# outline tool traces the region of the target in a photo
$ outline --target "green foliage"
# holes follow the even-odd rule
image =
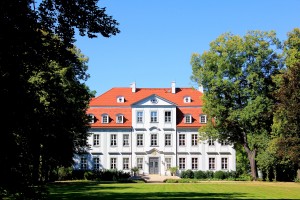
[[[168,170],[170,171],[171,175],[176,175],[178,168],[179,167],[170,167]]]
[[[214,178],[219,179],[225,179],[226,177],[226,176],[225,172],[221,171],[216,171],[214,174]]]
[[[188,169],[189,170],[182,171],[180,175],[181,178],[190,178],[190,179],[194,178],[194,172],[192,170]]]
[[[198,170],[194,172],[194,178],[197,179],[203,179],[207,178],[206,173],[204,171]]]

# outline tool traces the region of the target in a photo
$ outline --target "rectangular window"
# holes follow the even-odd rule
[[[123,137],[123,146],[129,146],[129,135],[128,134],[124,134]]]
[[[100,161],[99,157],[94,157],[93,160],[94,166],[94,170],[99,170],[100,168]]]
[[[185,115],[185,123],[191,123],[192,122],[192,118],[191,115]]]
[[[117,158],[112,158],[110,159],[111,163],[110,161],[111,165],[111,169],[117,169]]]
[[[102,123],[108,123],[109,119],[108,121],[109,118],[108,115],[103,115],[102,118]]]
[[[223,170],[227,170],[228,168],[228,158],[221,158],[221,169]]]
[[[116,134],[112,134],[111,137],[111,146],[117,146],[117,135]]]
[[[80,164],[80,169],[82,170],[86,170],[87,168],[87,158],[85,157],[81,157]]]
[[[157,134],[151,134],[151,146],[157,146],[158,142],[157,144]]]
[[[191,137],[191,145],[194,146],[198,145],[198,134],[192,134]]]
[[[123,123],[123,115],[118,115],[116,121],[116,123]]]
[[[207,123],[207,116],[205,115],[200,115],[200,123],[204,124]]]
[[[165,111],[165,123],[171,123],[171,111]]]
[[[90,124],[91,122],[91,124],[95,122],[95,116],[92,114],[88,114],[89,122]]]
[[[210,146],[214,146],[215,145],[215,141],[211,138],[209,139],[208,140],[208,145]]]
[[[96,146],[100,146],[100,135],[98,134],[94,134],[93,137],[93,145]]]
[[[137,111],[137,123],[143,123],[143,112],[141,111]]]
[[[185,164],[186,166],[185,162],[185,158],[179,158],[179,169],[181,170],[185,170]]]
[[[230,145],[228,144],[230,143],[226,140],[221,140],[220,142],[222,146]]]
[[[171,146],[171,134],[165,134],[165,146]]]
[[[165,164],[167,169],[171,168],[171,158],[165,158]]]
[[[157,111],[151,111],[151,118],[150,122],[158,122],[157,113]]]
[[[129,170],[129,158],[123,158],[123,170]]]
[[[137,166],[139,169],[143,169],[143,158],[137,158]]]
[[[198,168],[198,158],[192,158],[192,164],[191,162],[192,166],[192,170],[197,170]]]
[[[137,134],[137,146],[143,146],[143,134]]]
[[[215,158],[209,158],[209,170],[215,170]]]
[[[179,146],[185,146],[185,134],[179,134]]]

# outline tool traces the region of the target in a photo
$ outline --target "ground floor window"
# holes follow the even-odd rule
[[[111,161],[110,159],[111,162],[110,161],[111,166],[110,168],[113,169],[117,169],[117,158],[111,158]]]
[[[167,169],[171,168],[171,158],[165,158],[165,162],[166,168]]]
[[[215,170],[215,158],[209,158],[209,170]]]
[[[94,157],[93,160],[94,166],[94,170],[99,170],[100,168],[100,158],[98,157]]]
[[[85,157],[81,157],[80,164],[80,169],[82,170],[86,170],[87,168],[87,158]]]
[[[185,158],[179,158],[179,169],[181,170],[185,170],[186,167],[185,164],[186,166],[185,162]]]
[[[228,168],[228,158],[221,158],[221,169],[223,170],[227,170]]]
[[[123,170],[129,170],[129,158],[123,158]]]
[[[137,165],[138,169],[141,169],[142,171],[143,167],[143,158],[137,158]]]
[[[192,166],[192,170],[197,170],[198,168],[198,158],[192,158],[192,164],[191,162]]]

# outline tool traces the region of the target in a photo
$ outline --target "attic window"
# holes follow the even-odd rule
[[[116,123],[123,123],[123,115],[122,114],[118,114],[116,117]]]
[[[95,122],[95,116],[92,114],[88,114],[89,122],[91,124]]]
[[[190,103],[191,101],[191,97],[189,96],[185,96],[183,100],[184,100],[184,103]]]
[[[200,123],[203,124],[207,123],[207,116],[203,114],[201,114],[200,117]]]
[[[109,115],[107,114],[103,114],[102,117],[102,123],[109,123]]]
[[[185,123],[192,123],[192,118],[191,114],[186,114],[185,117]]]
[[[118,96],[117,98],[117,102],[120,103],[124,103],[124,97],[122,96]]]

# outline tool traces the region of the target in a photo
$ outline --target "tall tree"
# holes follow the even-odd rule
[[[1,45],[0,58],[0,94],[2,98],[3,108],[1,114],[1,128],[0,157],[1,161],[0,170],[0,196],[10,194],[25,196],[31,193],[32,186],[47,178],[48,171],[55,166],[71,165],[73,153],[78,149],[85,146],[87,125],[86,111],[91,94],[88,88],[84,83],[88,77],[86,60],[74,46],[75,38],[75,29],[79,30],[80,35],[86,35],[91,38],[100,36],[109,37],[119,33],[117,21],[106,14],[106,10],[97,6],[98,0],[73,0],[69,1],[53,0],[43,0],[39,6],[32,0],[2,0],[0,4],[0,41]]]
[[[297,178],[300,179],[300,28],[295,28],[294,30],[288,33],[288,37],[284,44],[284,49],[286,69],[280,74],[275,77],[275,79],[279,87],[275,94],[277,100],[276,111],[274,116],[273,133],[275,138],[273,142],[275,143],[274,148],[274,153],[279,159],[281,163],[285,163],[290,166],[294,166],[298,167]],[[279,144],[281,148],[276,148]]]
[[[261,135],[265,135],[271,132],[270,128],[272,123],[272,108],[274,101],[271,94],[274,90],[275,85],[272,80],[272,76],[277,74],[282,65],[279,54],[280,47],[280,43],[276,36],[275,32],[250,31],[243,37],[227,33],[220,36],[214,41],[210,43],[210,49],[201,55],[197,54],[192,54],[191,63],[193,72],[191,79],[204,87],[204,105],[203,110],[208,114],[208,124],[199,130],[200,134],[204,140],[210,137],[229,140],[232,144],[241,144],[244,148],[247,154],[251,168],[251,174],[254,180],[257,178],[257,172],[255,159],[258,149],[258,145]]]

